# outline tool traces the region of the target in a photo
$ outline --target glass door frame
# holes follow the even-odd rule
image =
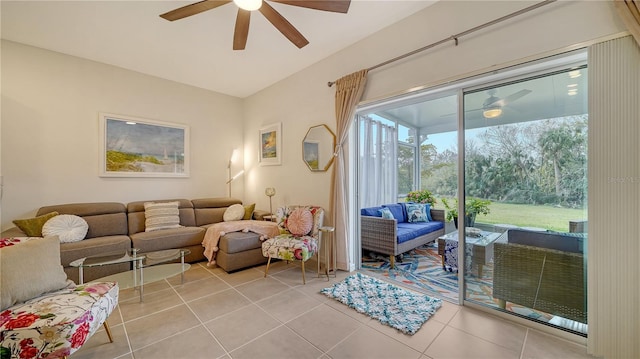
[[[458,161],[457,165],[458,185],[458,213],[464,213],[465,185],[465,171],[464,94],[484,88],[502,85],[552,73],[561,69],[565,69],[573,64],[582,65],[587,62],[585,47],[570,49],[520,63],[479,73],[442,84],[423,88],[410,92],[406,92],[384,99],[375,100],[358,106],[355,116],[375,110],[396,107],[427,100],[437,94],[457,92],[457,101]],[[483,306],[465,299],[466,284],[464,266],[460,266],[458,280],[458,304],[475,308],[536,329],[547,332],[552,332],[556,335],[575,341],[582,342],[581,338],[576,338],[575,334],[562,331],[549,326]],[[356,238],[353,249],[355,253],[355,269],[361,269],[362,261],[360,254],[361,248],[359,219],[355,219],[354,233]],[[352,203],[359,203],[358,185],[359,181],[359,159],[356,154],[353,158],[355,172],[353,185],[355,189]],[[459,248],[465,246],[465,237],[459,232]],[[458,258],[463,264],[465,259],[465,250],[458,253]],[[458,225],[464,227],[464,216],[460,216]],[[359,138],[356,130],[352,128],[352,137]],[[360,145],[356,139],[354,149],[356,153]],[[360,212],[357,206],[354,211]],[[358,121],[352,121],[357,125]]]

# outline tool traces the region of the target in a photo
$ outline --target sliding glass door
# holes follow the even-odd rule
[[[586,336],[586,274],[587,206],[587,78],[586,55],[582,50],[572,53],[468,79],[361,109],[358,113],[359,210],[404,202],[409,191],[428,190],[436,201],[433,208],[445,212],[445,235],[437,240],[391,258],[369,249],[362,252],[362,268],[384,277],[457,303],[470,303],[542,323]]]
[[[587,211],[587,67],[583,64],[544,73],[531,77],[466,91],[464,95],[464,147],[465,269],[465,300],[586,335],[586,265]]]

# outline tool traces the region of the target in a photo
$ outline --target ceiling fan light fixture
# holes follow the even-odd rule
[[[499,117],[502,113],[502,109],[499,107],[495,107],[497,108],[489,108],[484,110],[483,112],[483,116],[488,119],[491,119]]]
[[[251,11],[258,10],[262,5],[262,0],[233,0],[234,3],[240,8],[244,10]]]

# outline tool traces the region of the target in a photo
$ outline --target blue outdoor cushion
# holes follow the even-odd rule
[[[427,214],[426,209],[430,205],[426,204],[413,203],[409,203],[405,205],[407,213],[408,223],[423,222],[429,222]]]
[[[397,203],[395,204],[387,204],[382,206],[382,207],[387,208],[392,212],[393,216],[398,222],[399,223],[403,222],[407,222],[407,220],[403,206],[403,204]]]
[[[395,219],[393,216],[392,212],[387,208],[381,208],[379,211],[381,215],[382,218],[387,219]]]
[[[425,203],[425,210],[428,222],[433,221],[430,210],[430,205],[429,203]],[[408,213],[407,206],[412,204],[416,204],[413,202],[405,202],[407,203],[402,203],[405,209],[405,215],[408,219],[409,218]]]
[[[362,208],[361,211],[361,215],[377,217],[381,217],[381,213],[378,211],[383,208],[381,207],[371,207],[367,208]]]
[[[437,221],[430,222],[404,223],[397,223],[397,237],[398,243],[402,243],[414,239],[419,236],[425,235],[434,231],[444,228],[444,223]]]

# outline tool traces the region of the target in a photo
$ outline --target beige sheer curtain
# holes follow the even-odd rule
[[[348,218],[346,187],[348,170],[344,152],[349,130],[355,114],[355,110],[364,92],[368,70],[364,69],[343,77],[336,81],[335,107],[336,111],[336,123],[337,137],[338,141],[335,150],[335,164],[333,168],[333,178],[331,186],[331,204],[330,202],[332,222],[336,229],[335,232],[337,248],[337,260],[339,269],[348,270],[349,265],[348,244],[347,240],[348,230]]]
[[[614,0],[618,13],[623,21],[628,30],[633,36],[636,42],[640,45],[640,0]]]

